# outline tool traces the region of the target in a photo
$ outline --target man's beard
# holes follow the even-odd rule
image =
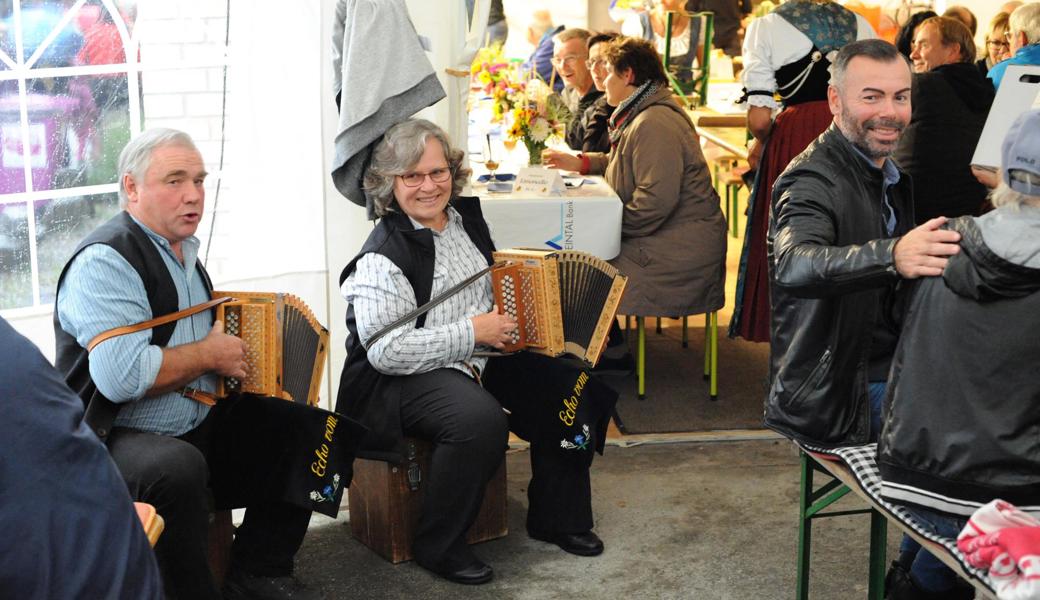
[[[857,147],[864,155],[871,159],[877,160],[889,157],[893,152],[907,123],[896,119],[883,119],[879,118],[869,119],[861,124],[856,122],[853,116],[842,107],[842,131],[853,145]],[[869,137],[869,130],[876,127],[883,127],[897,130],[899,134],[893,142],[872,140]]]

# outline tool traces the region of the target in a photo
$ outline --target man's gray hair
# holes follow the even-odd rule
[[[845,75],[849,64],[855,57],[865,57],[878,62],[889,63],[901,59],[909,68],[910,64],[906,56],[902,55],[894,45],[881,39],[865,39],[852,42],[842,47],[830,67],[830,79],[829,84],[840,91],[844,90]]]
[[[1009,30],[1012,36],[1016,36],[1018,32],[1022,32],[1026,34],[1028,44],[1034,44],[1040,42],[1040,2],[1034,2],[1020,6],[1012,12],[1009,18]]]
[[[118,162],[119,188],[118,192],[120,209],[125,209],[130,201],[124,184],[124,176],[129,174],[139,186],[143,180],[151,161],[153,151],[161,147],[172,146],[177,146],[189,148],[198,152],[197,148],[190,135],[182,131],[168,128],[153,128],[143,132],[130,141],[121,151]]]
[[[453,176],[451,198],[457,197],[467,182],[472,170],[462,166],[464,152],[453,147],[443,129],[428,120],[420,119],[411,119],[390,127],[373,152],[370,163],[364,175],[363,188],[373,203],[375,214],[381,217],[397,210],[394,194],[395,178],[408,172],[420,161],[430,137],[439,141]]]
[[[572,39],[581,39],[585,44],[592,35],[588,30],[581,28],[569,28],[562,31],[554,36],[553,39],[554,44],[562,44]]]

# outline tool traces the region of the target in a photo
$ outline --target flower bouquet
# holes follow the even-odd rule
[[[514,70],[504,56],[501,44],[496,43],[492,46],[481,48],[477,53],[471,66],[471,74],[475,88],[481,90],[492,99],[492,120],[498,122],[515,106],[515,98],[522,86],[518,83]]]
[[[562,135],[564,125],[570,117],[569,112],[561,99],[540,79],[531,79],[526,84],[516,101],[511,113],[511,121],[507,133],[509,140],[521,140],[529,152],[529,165],[541,165],[541,152],[546,149],[549,137]]]

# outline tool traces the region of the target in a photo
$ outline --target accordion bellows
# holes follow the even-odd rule
[[[527,350],[552,356],[568,353],[580,358],[590,365],[596,364],[604,348],[627,281],[611,264],[590,254],[577,251],[556,251],[518,248],[494,252],[493,257],[496,265],[491,272],[495,300],[500,309],[516,318],[518,325],[511,344],[506,344],[505,351]]]
[[[213,297],[229,296],[234,299],[218,306],[216,318],[223,322],[225,333],[241,338],[246,344],[246,377],[240,381],[234,378],[220,378],[217,395],[226,396],[232,392],[245,392],[281,398],[316,406],[327,351],[328,331],[317,320],[307,305],[295,295],[276,293],[214,291]]]

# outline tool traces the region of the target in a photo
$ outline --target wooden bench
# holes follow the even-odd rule
[[[849,463],[851,459],[857,462],[861,471],[877,471],[873,456],[876,445],[872,444],[864,447],[835,449],[833,454],[814,451],[801,446],[801,481],[798,562],[796,597],[800,600],[808,600],[809,564],[811,545],[811,520],[817,518],[867,513],[871,514],[868,596],[869,600],[883,600],[886,566],[887,522],[910,536],[961,577],[973,585],[981,597],[995,599],[997,595],[984,572],[968,568],[953,554],[954,540],[926,537],[905,510],[898,506],[880,500],[878,493],[880,480],[860,478]],[[843,511],[821,512],[849,493],[850,490],[867,503],[869,508]],[[814,473],[821,473],[827,478],[819,488],[814,487]]]
[[[425,489],[424,480],[429,468],[430,443],[407,437],[408,460],[402,465],[363,459],[355,459],[353,480],[348,490],[349,514],[352,536],[394,564],[412,559],[411,547]],[[488,484],[478,516],[467,534],[467,541],[472,544],[503,537],[508,533],[506,477],[506,467],[505,459]]]

